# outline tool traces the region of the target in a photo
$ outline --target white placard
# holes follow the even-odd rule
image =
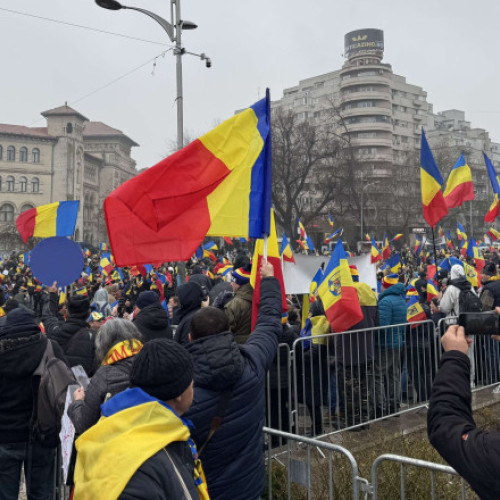
[[[330,258],[329,256],[320,257],[316,256],[307,256],[298,254],[294,254],[296,263],[286,262],[283,263],[283,271],[285,290],[286,294],[305,294],[309,293],[309,287],[313,277],[322,263],[326,266]],[[349,264],[357,266],[360,276],[359,281],[367,284],[376,291],[377,287],[376,276],[376,265],[371,263],[371,258],[370,254],[365,254],[360,256],[349,258]]]
[[[67,413],[69,406],[73,400],[73,392],[80,386],[76,385],[70,385],[67,390],[65,406],[61,424],[61,430],[59,435],[61,444],[61,457],[64,483],[66,483],[72,454],[75,431],[73,424]]]

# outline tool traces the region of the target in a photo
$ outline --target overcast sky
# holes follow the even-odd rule
[[[187,56],[183,58],[185,129],[192,139],[210,129],[216,121],[228,118],[237,109],[248,106],[264,95],[265,87],[270,86],[272,99],[281,98],[283,89],[297,84],[299,80],[339,69],[343,63],[343,34],[358,28],[380,28],[385,34],[385,62],[391,63],[395,73],[406,77],[408,82],[423,87],[436,111],[453,108],[464,110],[473,126],[487,128],[493,140],[500,142],[500,113],[499,90],[500,73],[498,36],[500,15],[500,0],[434,0],[346,0],[342,1],[320,0],[182,0],[182,17],[199,25],[197,30],[183,32],[183,43],[187,50],[206,53],[214,62],[209,70],[195,57]],[[91,120],[101,121],[121,130],[141,145],[132,152],[139,168],[151,166],[165,156],[176,136],[175,79],[175,60],[171,51],[158,59],[155,69],[150,61],[171,46],[167,36],[153,20],[133,11],[107,11],[98,7],[93,0],[0,0],[0,52],[2,57],[0,85],[0,123],[40,126],[46,125],[39,112],[62,105],[65,101]],[[11,13],[1,9],[9,9],[145,39],[166,45],[137,41]],[[127,4],[148,9],[170,20],[169,0],[127,0]],[[91,93],[143,64],[142,68],[87,97]]]

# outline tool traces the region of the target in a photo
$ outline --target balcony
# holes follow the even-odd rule
[[[346,124],[347,129],[349,133],[358,132],[379,131],[392,132],[393,127],[392,123],[389,121],[387,122],[363,123],[358,123]]]
[[[392,137],[388,136],[387,138],[382,137],[364,138],[360,138],[352,137],[350,142],[353,147],[369,147],[374,146],[392,148]]]
[[[390,108],[376,106],[374,107],[364,107],[345,109],[341,111],[341,114],[344,118],[358,116],[371,116],[382,115],[390,117],[392,116],[392,109]]]
[[[389,87],[391,83],[390,74],[387,76],[377,75],[355,76],[347,78],[342,78],[340,85],[340,89],[342,89],[354,86],[358,86],[361,84],[378,84],[385,85]]]
[[[342,103],[363,100],[378,100],[391,101],[392,98],[389,90],[385,91],[368,91],[352,92],[341,95],[340,102]]]

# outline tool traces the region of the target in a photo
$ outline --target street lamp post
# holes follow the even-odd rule
[[[176,57],[176,83],[177,127],[177,149],[182,149],[183,145],[183,95],[182,72],[182,56],[185,54],[193,55],[205,61],[207,69],[211,67],[211,60],[204,53],[198,54],[186,51],[182,46],[181,38],[182,36],[182,30],[195,29],[197,25],[189,21],[181,20],[180,0],[170,0],[171,6],[171,23],[154,13],[145,9],[134,7],[125,6],[116,0],[95,0],[96,4],[103,8],[110,10],[117,10],[126,9],[140,12],[155,20],[164,30],[167,34],[171,42],[175,43],[174,54]],[[175,21],[174,18],[174,10],[175,12]]]
[[[364,193],[366,189],[372,186],[377,184],[379,182],[375,182],[369,183],[363,186],[363,174],[361,171],[361,185],[360,208],[360,241],[364,241]]]

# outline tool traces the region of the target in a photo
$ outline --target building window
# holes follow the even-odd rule
[[[0,222],[13,222],[14,220],[14,208],[12,205],[5,203],[0,208]]]
[[[19,151],[19,158],[20,162],[27,162],[28,160],[28,149],[25,147],[21,147]]]
[[[39,179],[35,177],[36,178],[33,178],[31,182],[32,186],[32,191],[33,193],[37,193],[39,192],[39,188],[40,182],[39,184]]]
[[[23,192],[27,192],[27,178],[25,177],[20,177],[20,191]]]
[[[7,191],[11,192],[14,191],[15,185],[15,180],[13,176],[8,176],[7,179]]]
[[[40,151],[38,148],[34,148],[32,151],[32,162],[35,163],[39,163],[40,161]]]
[[[34,208],[35,207],[31,204],[26,204],[21,207],[21,212],[19,213],[22,213],[26,211]]]
[[[7,149],[7,161],[15,161],[15,157],[16,153],[15,148],[14,146],[9,146]]]

